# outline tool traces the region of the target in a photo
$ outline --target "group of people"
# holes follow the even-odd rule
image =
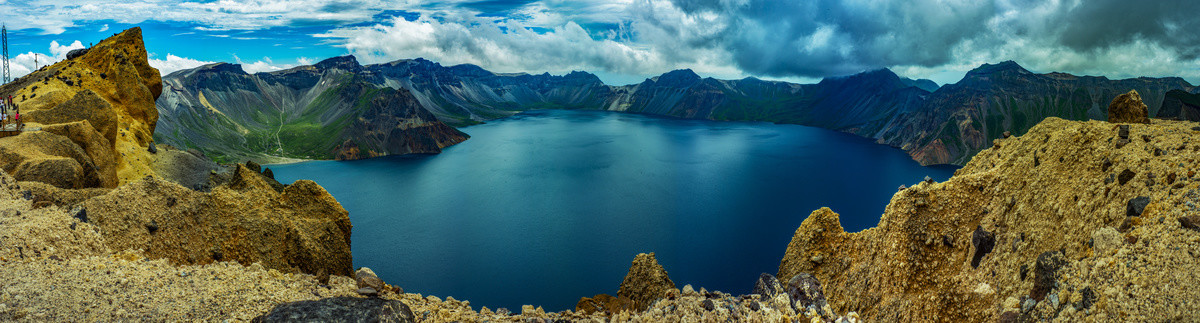
[[[9,123],[9,119],[10,115],[9,110],[11,109],[12,113],[11,115],[13,124],[14,122],[18,130],[22,128],[22,124],[21,122],[19,108],[12,100],[12,96],[8,96],[0,100],[0,128],[6,128]]]

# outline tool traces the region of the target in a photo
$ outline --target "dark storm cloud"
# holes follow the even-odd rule
[[[1075,8],[1063,11],[1054,19],[1061,22],[1061,32],[1058,39],[1065,45],[1078,51],[1090,51],[1123,45],[1140,39],[1156,42],[1161,45],[1177,51],[1184,59],[1195,59],[1200,53],[1200,7],[1200,1],[1188,0],[1174,0],[1134,2],[1115,0],[1090,0]]]
[[[944,64],[953,59],[952,51],[960,42],[987,31],[986,21],[996,14],[995,6],[983,2],[925,1],[871,1],[867,3],[849,3],[831,0],[811,1],[788,1],[750,0],[742,2],[711,0],[673,0],[674,5],[689,15],[713,14],[725,17],[728,26],[717,35],[693,40],[695,45],[706,45],[713,42],[728,49],[739,68],[756,75],[819,77],[851,73],[871,68],[898,65],[934,66]]]
[[[536,0],[484,0],[480,1],[472,1],[459,4],[462,7],[479,11],[481,16],[503,17],[507,15],[513,10],[524,6],[535,1]]]

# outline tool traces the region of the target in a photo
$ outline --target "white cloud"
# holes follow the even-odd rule
[[[291,64],[275,64],[270,57],[264,57],[263,59],[248,63],[239,58],[238,56],[234,55],[235,60],[237,64],[241,64],[242,68],[245,72],[253,74],[253,73],[277,71],[287,69],[296,66]]]
[[[168,53],[165,60],[155,59],[149,59],[149,64],[153,67],[159,70],[160,74],[164,76],[180,70],[193,68],[208,64],[214,63],[215,62],[197,60],[178,56]]]
[[[108,24],[104,24],[98,31],[99,32],[103,32],[108,30],[109,29],[109,25]]]
[[[1033,70],[1106,75],[1111,77],[1181,75],[1196,80],[1200,75],[1200,37],[1186,31],[1200,29],[1200,20],[1190,17],[1200,9],[1200,1],[1170,1],[1168,5],[1131,6],[1120,0],[984,0],[920,0],[902,1],[822,0],[800,1],[750,0],[617,0],[583,1],[538,0],[496,9],[492,3],[469,0],[424,1],[356,0],[221,0],[198,2],[175,0],[93,0],[81,5],[78,0],[0,1],[0,22],[53,34],[79,27],[106,29],[98,23],[137,24],[148,20],[194,24],[196,33],[218,37],[246,39],[267,36],[235,32],[270,28],[330,26],[331,30],[317,34],[325,43],[343,47],[368,63],[421,56],[447,65],[469,63],[500,72],[526,72],[586,70],[627,80],[680,68],[692,68],[704,75],[731,79],[751,75],[767,78],[798,79],[847,74],[886,66],[908,77],[932,77],[940,83],[953,82],[967,70],[978,65],[1012,59]],[[291,67],[264,59],[242,64],[247,71],[262,71]],[[379,15],[397,10],[420,15],[415,21]],[[312,59],[296,59],[297,64],[310,64]],[[282,44],[267,37],[263,43]]]
[[[86,47],[82,45],[81,41],[77,40],[69,45],[59,45],[57,41],[52,41],[50,45],[50,52],[53,57],[55,62],[65,59],[67,54],[72,50],[85,48]]]

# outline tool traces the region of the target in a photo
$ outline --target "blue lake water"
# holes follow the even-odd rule
[[[687,120],[611,112],[546,110],[529,112],[462,129],[473,137],[436,155],[379,158],[350,162],[320,161],[270,166],[281,183],[310,178],[324,187],[351,213],[353,265],[371,267],[381,278],[410,292],[469,300],[475,309],[505,307],[519,312],[522,304],[542,305],[548,310],[573,309],[578,298],[601,293],[615,294],[633,258],[639,252],[653,252],[679,288],[685,284],[737,294],[748,293],[760,272],[775,273],[792,234],[810,212],[825,205],[838,212],[847,231],[858,231],[875,225],[898,185],[916,183],[928,175],[942,182],[951,176],[955,167],[922,167],[900,150],[847,134],[805,126]]]

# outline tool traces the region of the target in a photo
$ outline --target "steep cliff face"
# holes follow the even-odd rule
[[[42,68],[0,87],[0,93],[13,96],[28,129],[42,129],[18,134],[7,132],[0,142],[5,157],[0,164],[0,168],[21,180],[42,181],[66,188],[97,187],[114,187],[152,173],[148,149],[159,116],[153,104],[163,89],[159,72],[147,64],[147,56],[140,29],[135,27],[104,40],[69,59]]]
[[[1192,138],[1200,134],[1194,122],[1155,120],[1150,124],[1115,124],[1099,121],[1070,121],[1052,117],[1031,128],[1024,135],[995,141],[945,183],[924,182],[897,192],[876,227],[853,233],[843,232],[838,215],[828,208],[815,211],[798,228],[778,269],[781,280],[805,272],[818,277],[835,312],[855,311],[871,321],[1034,321],[1060,319],[1067,321],[1132,321],[1193,319],[1200,307],[1200,296],[1194,289],[1174,288],[1200,282],[1195,254],[1200,253],[1200,209],[1200,178],[1194,170],[1200,167],[1200,148]]]
[[[1194,94],[1181,90],[1171,90],[1166,93],[1158,113],[1159,118],[1175,119],[1191,121],[1200,121],[1200,94]]]
[[[339,57],[326,60],[314,65],[267,73],[247,74],[236,64],[219,63],[176,72],[166,77],[166,92],[157,103],[164,120],[156,135],[160,141],[179,147],[196,148],[220,159],[235,160],[249,159],[269,160],[273,157],[316,159],[353,158],[412,153],[438,153],[440,149],[465,140],[466,135],[441,123],[403,90],[380,87],[369,81],[377,78],[351,57]]]
[[[1057,117],[1072,120],[1103,120],[1107,117],[1105,109],[1113,98],[1132,89],[1140,93],[1149,106],[1150,115],[1155,116],[1166,93],[1173,89],[1192,90],[1192,85],[1180,78],[1145,78],[1112,80],[1102,77],[1078,76],[1062,73],[1037,74],[1029,71],[1011,61],[997,64],[985,64],[971,71],[958,83],[946,85],[929,95],[925,101],[896,116],[876,138],[880,142],[904,149],[916,160],[925,165],[936,164],[963,164],[979,151],[988,147],[992,139],[1001,138],[1003,133],[1022,134],[1046,117]]]

